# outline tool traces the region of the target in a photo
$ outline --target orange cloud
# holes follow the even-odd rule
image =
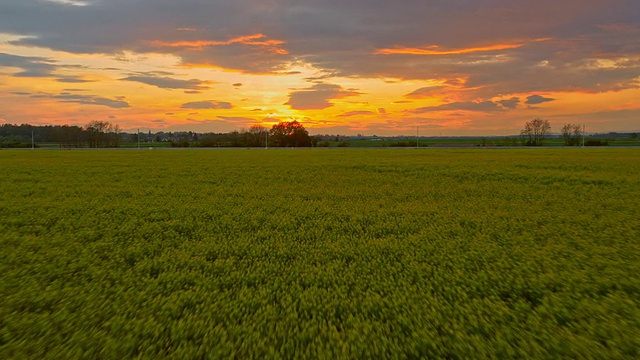
[[[442,49],[435,45],[424,48],[413,48],[401,47],[390,49],[379,49],[374,54],[393,55],[401,54],[416,55],[430,55],[434,56],[447,55],[456,55],[483,52],[487,52],[520,48],[524,44],[498,44],[489,46],[455,49]]]
[[[546,38],[538,38],[530,40],[517,40],[513,43],[489,45],[485,46],[455,49],[442,49],[436,45],[427,46],[426,48],[419,48],[401,47],[380,49],[375,52],[375,54],[391,55],[401,54],[416,55],[429,55],[434,56],[467,54],[472,53],[496,51],[515,49],[522,47],[528,42],[545,42],[553,39],[548,37]]]
[[[193,48],[200,48],[214,46],[223,46],[235,44],[240,44],[254,46],[276,46],[283,45],[285,42],[281,40],[263,40],[267,36],[263,34],[251,34],[253,35],[242,36],[223,41],[206,40],[184,41],[171,42],[159,41],[152,42],[152,45],[156,47],[170,47]],[[277,49],[277,52],[281,54],[286,53],[286,51],[282,49]]]

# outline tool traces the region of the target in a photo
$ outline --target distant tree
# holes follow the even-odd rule
[[[229,138],[230,146],[233,147],[241,147],[245,146],[244,140],[244,136],[238,131],[233,131],[229,133]]]
[[[273,146],[280,147],[310,147],[312,144],[312,140],[307,131],[302,124],[296,121],[290,122],[281,122],[273,126],[270,132],[270,142]]]
[[[545,140],[548,135],[551,128],[549,121],[540,118],[536,118],[526,123],[524,128],[521,132],[521,134],[524,144],[528,146],[542,146]]]
[[[506,137],[502,139],[502,145],[505,146],[517,146],[518,142],[517,138]]]
[[[591,140],[586,141],[585,146],[608,146],[609,144],[608,140],[593,139],[589,139]]]
[[[88,146],[92,148],[109,147],[119,147],[122,135],[122,132],[119,125],[114,125],[106,121],[91,121],[84,130],[86,139]],[[137,136],[135,136],[135,141],[137,141]]]
[[[120,145],[121,136],[122,132],[119,126],[119,125],[116,124],[112,129],[113,129],[113,137],[112,141],[111,146],[118,148]]]
[[[207,136],[202,136],[200,137],[198,142],[198,146],[203,147],[216,147],[220,146],[220,141],[214,136],[211,135]]]
[[[59,146],[64,148],[77,147],[81,146],[83,131],[79,126],[59,125],[46,125],[44,126],[38,127],[38,133],[42,135],[42,140],[44,141],[58,143]]]
[[[86,128],[86,135],[88,144],[90,148],[109,147],[110,145],[110,133],[114,127],[109,122],[103,121],[91,121]]]
[[[171,143],[171,147],[178,147],[183,148],[190,147],[190,142],[186,140],[181,140],[183,141],[172,141]]]
[[[580,125],[576,124],[564,124],[562,130],[562,134],[564,142],[564,145],[569,146],[576,146],[580,145],[582,134],[582,130]]]
[[[267,135],[269,132],[266,128],[260,125],[254,125],[249,128],[248,133],[248,146],[253,147],[264,147],[267,140]]]

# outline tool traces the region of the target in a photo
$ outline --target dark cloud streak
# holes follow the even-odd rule
[[[186,109],[232,109],[233,107],[231,103],[227,102],[221,102],[210,100],[206,100],[208,101],[203,101],[189,102],[182,105],[181,108]]]
[[[0,67],[8,67],[21,69],[21,71],[13,75],[17,77],[52,77],[56,67],[50,59],[39,57],[30,57],[20,56],[4,53],[0,53]]]
[[[555,101],[555,99],[551,98],[547,98],[540,95],[532,95],[528,97],[525,103],[529,105],[533,105],[542,104],[542,103]]]
[[[208,89],[207,83],[196,79],[184,80],[167,77],[162,77],[145,74],[139,74],[126,77],[120,80],[127,81],[133,81],[164,89],[183,89],[200,91]]]
[[[333,106],[330,100],[359,95],[356,91],[343,89],[341,86],[333,84],[329,84],[319,83],[321,84],[316,84],[309,88],[300,90],[293,91],[289,96],[289,101],[284,105],[288,105],[293,109],[302,110],[325,109]]]
[[[460,110],[467,111],[477,111],[484,112],[499,111],[503,109],[497,105],[499,104],[492,101],[482,101],[480,102],[456,102],[444,104],[438,106],[426,107],[417,108],[409,111],[410,113],[417,114],[429,112],[444,111],[456,111]]]

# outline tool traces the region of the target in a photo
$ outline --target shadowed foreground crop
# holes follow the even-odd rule
[[[440,150],[358,150],[290,151],[0,151],[0,358],[118,358],[171,356],[178,358],[406,357],[640,358],[640,166],[638,150],[604,149]]]

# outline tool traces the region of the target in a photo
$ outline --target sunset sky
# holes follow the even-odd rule
[[[280,121],[300,120],[312,134],[343,134],[390,135],[413,134],[418,125],[423,135],[516,135],[526,121],[539,117],[549,120],[555,133],[566,123],[584,124],[589,132],[640,131],[640,0],[314,0],[0,0],[0,123],[60,124],[85,125],[92,120],[106,120],[126,130],[225,132],[260,124],[269,127]]]

